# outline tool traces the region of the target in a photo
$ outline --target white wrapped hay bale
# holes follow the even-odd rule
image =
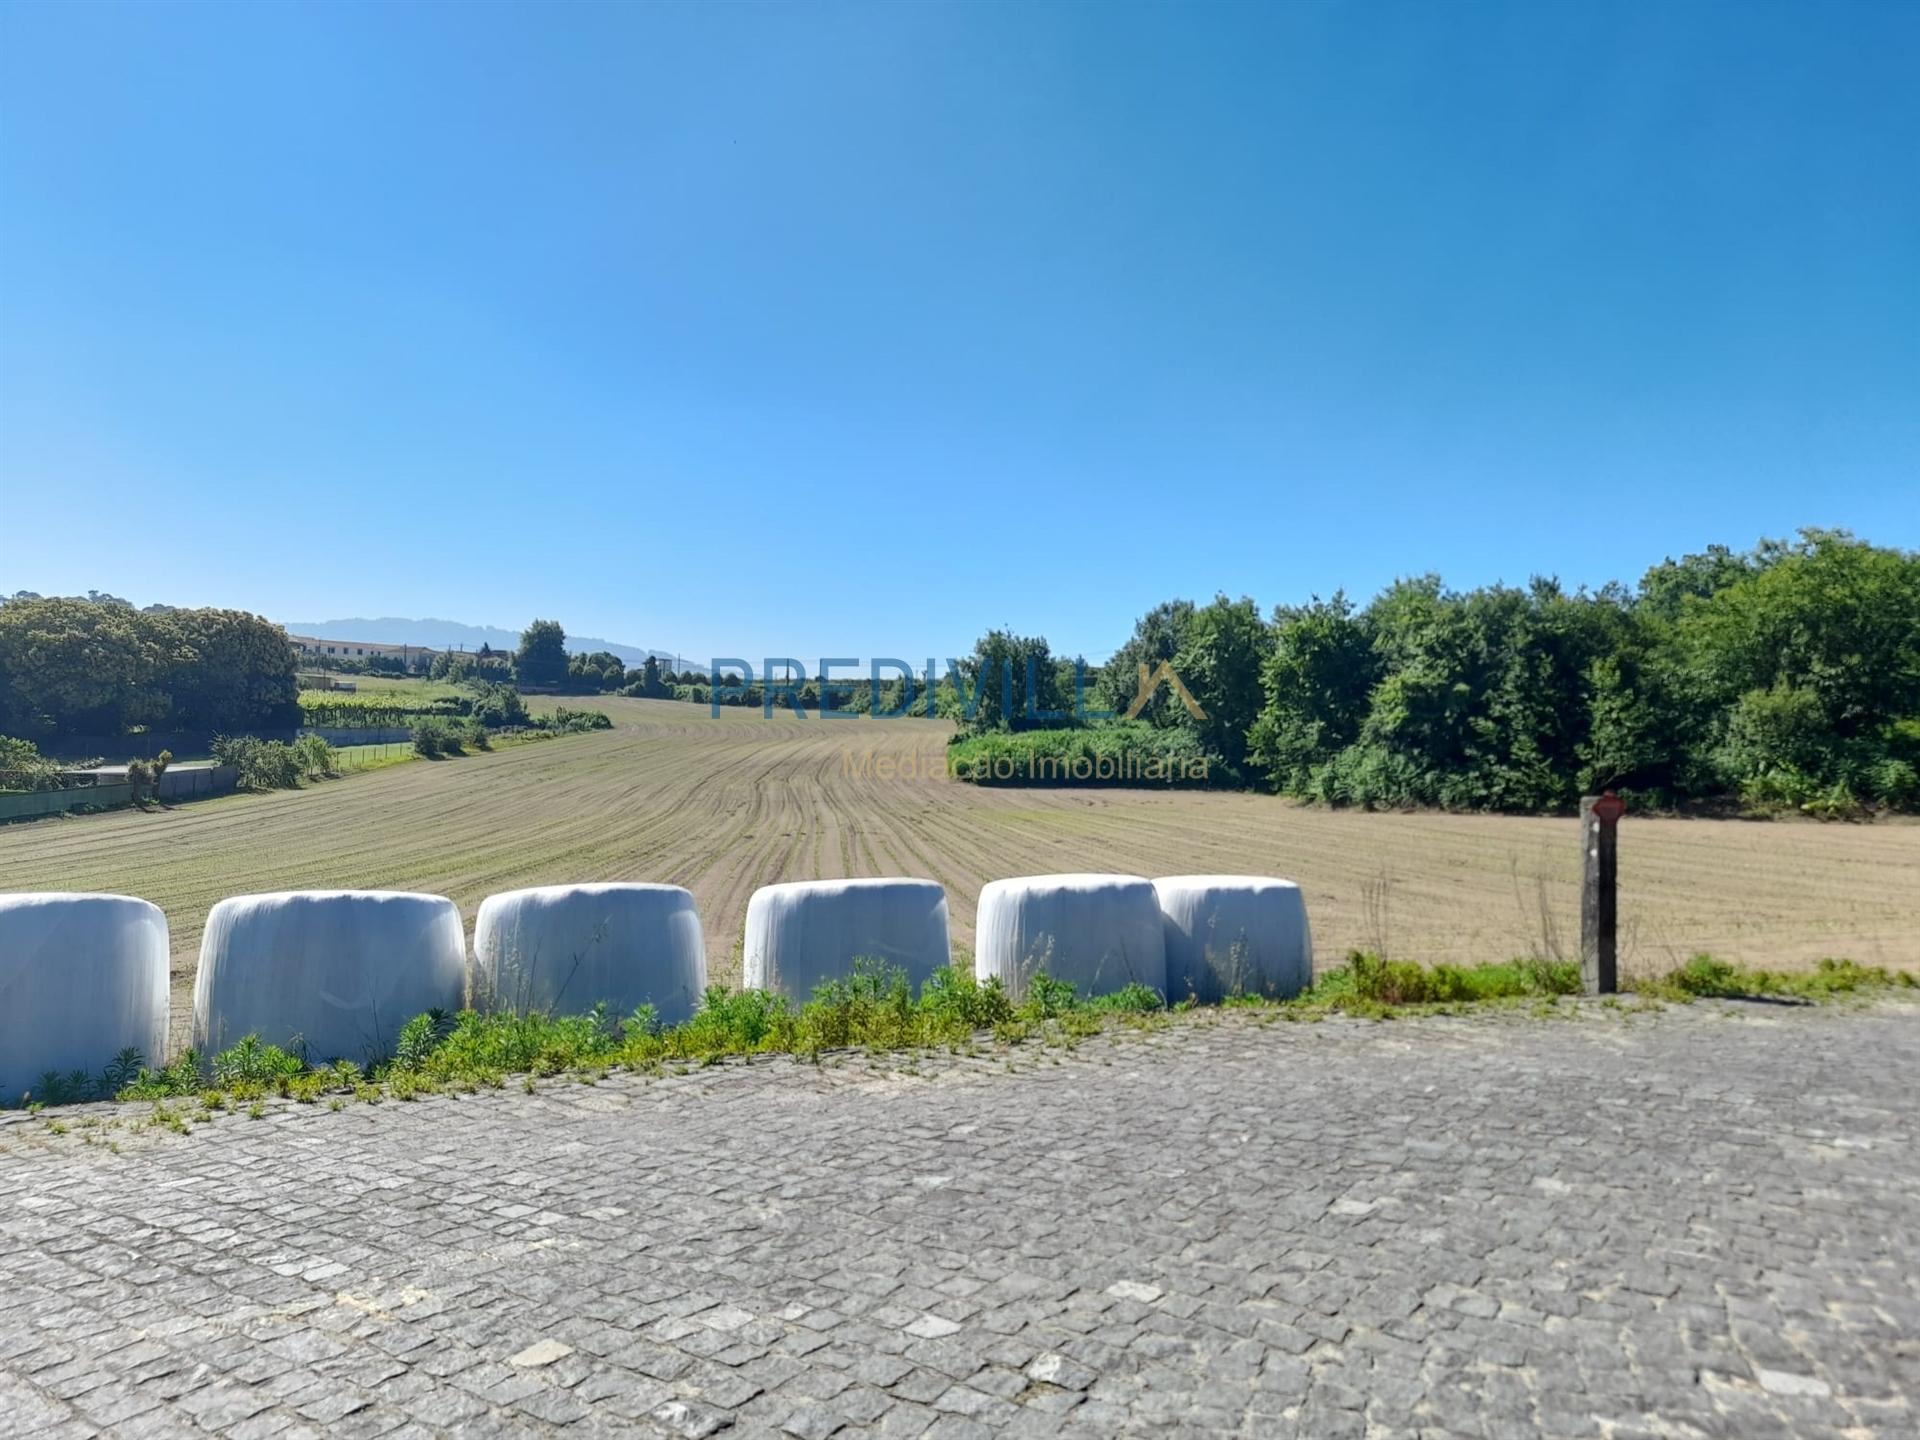
[[[475,1001],[480,1007],[527,1013],[578,1014],[604,1001],[616,1016],[626,1016],[642,1004],[655,1006],[661,1024],[678,1024],[693,1016],[707,985],[703,933],[693,897],[685,888],[664,884],[610,883],[536,887],[490,896],[481,905],[475,925]]]
[[[63,1077],[82,1069],[95,1079],[125,1048],[139,1049],[144,1064],[162,1065],[169,1023],[169,934],[163,912],[147,901],[124,896],[58,893],[0,894],[0,1102],[17,1105],[25,1092],[40,1090],[40,1077],[51,1070]]]
[[[1152,884],[1142,877],[1104,874],[1072,874],[1012,878],[988,883],[981,892],[976,921],[976,976],[983,982],[995,976],[1016,999],[1023,997],[1030,979],[1038,973],[1072,984],[1081,998],[1113,993],[1137,982],[1164,996],[1166,991],[1165,942],[1160,908]]]
[[[467,975],[464,933],[457,907],[444,897],[400,892],[310,891],[237,896],[215,904],[204,931],[194,995],[193,1044],[209,1057],[254,1032],[265,1042],[283,1046],[297,1041],[314,1064],[342,1058],[363,1064],[389,1056],[400,1027],[417,1015],[433,1009],[456,1011],[464,1004]]]
[[[745,926],[744,987],[780,993],[799,1003],[810,998],[816,985],[852,975],[854,959],[868,958],[903,971],[916,994],[927,979],[951,963],[946,896],[938,883],[919,879],[883,878],[782,883],[758,889],[750,899]]]
[[[1278,878],[1243,876],[1181,876],[1157,879],[1153,883],[1163,913],[1170,998],[1215,1003],[1241,994],[1281,998],[1297,995],[1312,983],[1312,956],[1310,932],[1302,894],[1296,883]]]

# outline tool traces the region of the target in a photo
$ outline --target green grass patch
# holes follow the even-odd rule
[[[1738,966],[1701,953],[1666,975],[1628,981],[1628,988],[1635,993],[1681,1003],[1698,998],[1778,999],[1817,1003],[1863,992],[1920,987],[1920,979],[1911,972],[1864,966],[1847,959],[1822,958],[1812,971],[1784,972]]]
[[[829,1050],[862,1049],[878,1053],[972,1046],[982,1030],[1072,1040],[1113,1023],[1165,1010],[1158,994],[1137,984],[1110,995],[1081,1000],[1067,983],[1038,975],[1023,1002],[1015,1003],[996,980],[982,984],[959,968],[939,973],[915,997],[900,970],[859,959],[848,979],[822,985],[798,1008],[779,995],[711,986],[692,1019],[663,1028],[650,1007],[620,1018],[602,1006],[584,1015],[428,1012],[409,1021],[399,1033],[392,1058],[365,1074],[349,1063],[314,1069],[298,1051],[265,1044],[254,1034],[209,1059],[190,1049],[162,1070],[139,1067],[137,1055],[123,1054],[100,1080],[52,1077],[58,1102],[113,1097],[129,1100],[199,1099],[210,1115],[273,1094],[311,1104],[325,1097],[409,1100],[438,1091],[502,1085],[509,1074],[540,1076],[626,1069],[690,1068],[736,1057],[781,1054],[815,1058]]]
[[[1464,967],[1443,964],[1428,967],[1356,950],[1345,965],[1319,977],[1308,991],[1278,1006],[1291,1019],[1339,1012],[1383,1018],[1396,1012],[1452,1009],[1491,1003],[1533,1002],[1544,1008],[1583,991],[1577,964],[1529,958]],[[1908,972],[1863,966],[1850,960],[1823,959],[1812,971],[1784,972],[1739,966],[1702,953],[1668,974],[1628,981],[1622,989],[1647,1001],[1685,1003],[1698,998],[1771,999],[1818,1003],[1856,994],[1916,988],[1920,978]]]
[[[390,1059],[366,1072],[348,1061],[315,1067],[301,1051],[263,1043],[256,1034],[209,1058],[189,1049],[164,1068],[146,1068],[135,1050],[123,1051],[101,1074],[44,1075],[27,1108],[113,1098],[156,1102],[151,1124],[180,1131],[229,1113],[259,1114],[260,1103],[273,1095],[305,1104],[415,1100],[424,1095],[501,1087],[516,1074],[530,1091],[538,1077],[570,1075],[590,1084],[615,1068],[677,1075],[731,1058],[786,1054],[816,1061],[828,1051],[864,1050],[874,1055],[940,1049],[973,1054],[984,1034],[1000,1044],[1069,1047],[1112,1026],[1151,1026],[1198,1007],[1186,1002],[1169,1009],[1159,994],[1137,983],[1105,997],[1081,997],[1065,982],[1037,974],[1018,1003],[994,979],[982,984],[960,967],[938,973],[915,996],[901,970],[859,959],[847,979],[823,984],[799,1007],[772,993],[711,986],[691,1020],[663,1027],[650,1007],[618,1017],[603,1006],[583,1015],[428,1012],[403,1026]],[[1397,1013],[1452,1012],[1478,1006],[1527,1004],[1543,1015],[1581,989],[1578,968],[1570,963],[1526,959],[1472,966],[1425,966],[1357,951],[1296,998],[1278,1001],[1248,995],[1229,1000],[1224,1008],[1262,1010],[1270,1019],[1311,1020],[1337,1013],[1383,1020]],[[1914,974],[1830,959],[1803,973],[1750,969],[1700,954],[1670,973],[1628,985],[1646,1005],[1714,997],[1820,1002],[1920,985]],[[168,1106],[175,1099],[199,1103],[190,1116]]]
[[[1358,951],[1350,954],[1347,966],[1324,977],[1304,999],[1331,999],[1346,993],[1361,1001],[1393,1007],[1436,1004],[1454,1004],[1578,994],[1582,986],[1578,967],[1570,963],[1541,960],[1521,960],[1464,967],[1445,964],[1429,967]]]

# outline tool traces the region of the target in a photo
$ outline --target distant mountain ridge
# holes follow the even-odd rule
[[[379,617],[337,619],[319,622],[279,621],[289,633],[327,639],[357,640],[383,644],[416,645],[432,648],[477,651],[483,644],[494,650],[514,651],[519,646],[520,631],[432,618]],[[568,633],[565,647],[570,653],[607,652],[616,655],[629,667],[641,666],[650,655],[671,664],[677,657],[672,653]],[[682,668],[689,668],[682,656]]]

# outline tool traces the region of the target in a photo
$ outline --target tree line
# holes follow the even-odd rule
[[[1570,591],[1551,579],[1454,591],[1433,574],[1397,581],[1361,607],[1342,592],[1264,613],[1252,598],[1166,601],[1139,619],[1126,643],[1098,670],[1054,655],[1044,637],[990,630],[938,686],[930,702],[966,740],[1124,725],[1185,766],[1198,753],[1212,782],[1249,785],[1334,804],[1544,812],[1571,810],[1581,794],[1611,787],[1658,806],[1712,801],[1842,816],[1867,808],[1920,809],[1920,553],[1873,545],[1841,530],[1809,530],[1738,553],[1722,545],[1653,566],[1634,584]],[[147,608],[98,594],[80,600],[18,596],[0,604],[0,735],[118,734],[139,726],[234,731],[299,724],[292,652],[282,629],[244,611]],[[567,652],[559,623],[536,620],[515,652],[435,657],[434,673],[497,695],[501,685],[710,701],[707,675]],[[925,684],[834,678],[834,709],[926,712]],[[725,702],[760,706],[768,686],[722,692]],[[1122,737],[1065,747],[1099,757]],[[817,710],[820,684],[799,686],[801,702]]]
[[[614,693],[645,698],[673,698],[676,684],[705,683],[706,675],[690,670],[679,676],[650,655],[641,666],[627,667],[618,655],[605,651],[567,653],[563,625],[553,620],[537,619],[523,631],[519,647],[510,657],[500,656],[492,663],[507,663],[515,681],[523,687],[567,693]],[[449,657],[453,667],[470,660],[490,663],[481,656]]]
[[[1149,726],[1190,731],[1227,778],[1333,804],[1564,813],[1584,794],[1611,787],[1657,806],[1714,800],[1840,816],[1867,808],[1920,809],[1920,554],[1870,544],[1843,531],[1809,530],[1738,553],[1722,545],[1651,567],[1636,585],[1569,591],[1551,578],[1457,592],[1433,574],[1398,581],[1362,607],[1341,593],[1263,614],[1254,600],[1170,601],[1145,614],[1093,684],[1103,708],[1124,714],[1139,700],[1140,667],[1170,666],[1203,714],[1196,717],[1171,683],[1158,686],[1137,712]],[[981,640],[972,665],[1011,678],[1013,705],[982,704],[962,727],[967,733],[1046,728],[1033,717],[1071,702],[1044,638],[993,633]]]
[[[85,598],[50,598],[21,594],[0,603],[0,734],[33,740],[72,735],[116,736],[137,728],[218,731],[292,728],[300,723],[293,652],[283,629],[253,614],[227,609],[183,609],[159,605],[138,609],[117,597],[95,594]]]

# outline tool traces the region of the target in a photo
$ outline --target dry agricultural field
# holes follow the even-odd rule
[[[934,722],[802,719],[665,702],[600,698],[618,728],[440,762],[418,762],[283,793],[228,797],[163,811],[52,819],[0,828],[0,889],[114,891],[152,899],[168,913],[175,949],[176,1015],[182,1018],[204,916],[223,895],[290,888],[394,888],[446,893],[470,916],[486,894],[520,885],[591,880],[651,880],[685,884],[699,899],[715,979],[736,979],[745,903],[754,887],[779,880],[891,874],[931,877],[948,887],[957,947],[971,946],[974,898],[987,879],[1053,871],[1265,873],[1296,878],[1304,888],[1322,966],[1363,945],[1426,961],[1470,961],[1577,948],[1578,834],[1571,819],[1329,812],[1257,795],[1110,790],[983,789],[947,782],[942,771],[946,727]],[[1621,836],[1623,965],[1661,968],[1701,949],[1755,965],[1800,966],[1827,954],[1920,969],[1920,824],[1831,825],[1629,818]],[[874,769],[920,769],[921,777],[882,778]]]

